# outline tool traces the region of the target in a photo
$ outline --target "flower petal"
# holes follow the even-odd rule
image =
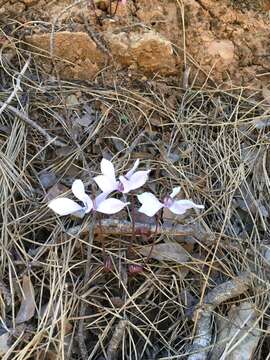
[[[130,181],[125,178],[124,176],[120,176],[119,178],[121,185],[122,183],[122,187],[121,189],[123,193],[127,193],[132,190],[132,187]]]
[[[193,208],[204,209],[204,205],[198,205],[193,202],[194,201],[188,200],[175,200],[177,201],[173,201],[173,203],[169,208],[172,212],[178,215],[184,214],[187,210]]]
[[[74,181],[72,185],[72,191],[76,198],[78,198],[80,201],[85,202],[85,197],[86,195],[84,186],[83,182],[79,179],[78,179]]]
[[[134,164],[132,168],[126,173],[125,178],[130,179],[130,178],[133,174],[137,168],[139,164],[140,160],[138,159],[137,159]]]
[[[61,216],[69,215],[83,209],[84,208],[72,200],[67,198],[56,198],[58,199],[54,199],[48,203],[48,207],[54,211],[56,213]]]
[[[108,160],[103,158],[101,162],[101,171],[103,175],[104,175],[112,181],[110,182],[114,182],[116,181],[115,176],[115,171],[114,166],[112,162]]]
[[[95,208],[96,210],[98,206],[106,199],[109,194],[110,193],[106,193],[102,192],[102,193],[98,195],[95,199]]]
[[[85,208],[85,213],[89,213],[93,207],[93,203],[91,199],[85,192],[85,190],[83,182],[80,180],[78,179],[74,181],[72,185],[72,191],[73,193],[78,199],[84,203],[86,210]]]
[[[85,206],[85,213],[89,213],[93,208],[93,202],[90,197],[86,194],[85,196],[85,200],[83,201]]]
[[[142,205],[139,209],[138,211],[150,217],[154,216],[164,205],[156,198],[154,194],[148,192],[144,192],[143,194],[137,195],[137,197],[139,201]]]
[[[106,214],[113,214],[118,212],[122,210],[125,206],[129,204],[130,203],[125,203],[117,199],[111,198],[110,198],[103,201],[98,205],[97,210],[99,212]]]
[[[97,184],[101,190],[101,191],[105,193],[109,193],[117,189],[117,183],[114,178],[114,181],[110,178],[105,175],[99,175],[95,177],[94,176],[94,180]]]
[[[124,177],[120,176],[119,178],[124,188],[123,193],[128,193],[129,191],[137,189],[144,185],[148,179],[148,175],[150,171],[150,170],[146,171],[141,171],[135,172],[127,181]]]
[[[173,189],[173,190],[171,194],[170,195],[171,198],[173,198],[177,195],[178,195],[181,189],[181,187],[179,186],[174,188]]]

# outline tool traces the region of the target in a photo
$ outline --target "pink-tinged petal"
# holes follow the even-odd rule
[[[178,187],[173,188],[173,190],[171,194],[170,195],[171,198],[173,198],[177,195],[178,195],[181,189],[179,185]]]
[[[101,170],[102,174],[106,176],[107,178],[111,180],[111,182],[115,182],[116,180],[115,175],[115,171],[114,166],[112,162],[108,160],[103,158],[101,162]]]
[[[109,193],[117,189],[117,185],[116,181],[112,181],[111,178],[108,177],[104,175],[100,175],[95,177],[94,176],[94,180],[97,184],[101,190],[101,191],[105,193]]]
[[[171,211],[175,214],[179,215],[183,214],[189,209],[193,208],[204,209],[204,206],[195,204],[193,201],[189,200],[176,200],[175,202],[174,200],[171,206],[169,206],[170,211]]]
[[[85,206],[85,213],[89,213],[93,208],[93,202],[90,197],[86,194],[85,196],[85,200],[83,201]]]
[[[129,204],[130,203],[125,203],[117,199],[111,198],[109,198],[100,203],[98,207],[97,206],[97,211],[102,213],[105,214],[114,214],[122,210],[125,206]]]
[[[110,193],[106,193],[102,192],[102,193],[98,195],[95,199],[95,208],[96,210],[98,206],[106,199],[109,194]]]
[[[124,176],[120,176],[119,178],[121,185],[122,183],[122,187],[121,189],[123,193],[127,193],[132,190],[132,187],[130,181],[125,178]]]
[[[139,209],[138,211],[150,217],[154,216],[164,205],[151,193],[147,192],[137,195],[137,197],[139,201],[142,205]]]
[[[139,171],[134,173],[128,180],[121,176],[119,178],[124,188],[123,191],[123,193],[128,193],[128,192],[139,188],[145,184],[148,179],[148,177],[150,170],[148,171]]]
[[[133,190],[137,189],[144,185],[147,181],[149,177],[149,174],[151,170],[146,170],[148,171],[139,171],[134,173],[129,179]]]
[[[78,179],[74,181],[72,185],[72,191],[76,198],[77,198],[84,203],[86,195],[84,185],[82,181]]]
[[[128,0],[121,0],[121,4],[124,5],[126,5],[127,1]]]
[[[137,168],[139,164],[140,160],[138,159],[137,159],[134,164],[132,168],[126,173],[125,178],[130,179],[130,178],[133,174]]]
[[[56,213],[61,216],[69,215],[78,211],[82,210],[84,208],[72,200],[67,198],[56,198],[58,199],[54,199],[48,203],[48,207],[54,211]]]

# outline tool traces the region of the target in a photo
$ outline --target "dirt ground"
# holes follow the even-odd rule
[[[9,1],[0,8],[3,20],[13,16],[15,21],[22,25],[14,28],[13,33],[32,45],[34,51],[43,50],[40,62],[46,72],[51,73],[51,55],[61,59],[58,69],[60,77],[69,80],[92,80],[100,72],[111,81],[112,71],[123,71],[122,77],[141,79],[157,76],[173,76],[175,80],[181,81],[184,69],[190,68],[190,80],[202,84],[206,79],[214,85],[226,84],[253,87],[267,86],[269,79],[269,14],[270,4],[269,0],[253,1],[243,1],[189,0],[181,1],[153,0],[127,1],[126,5],[119,4],[116,9],[116,2],[112,2],[111,8],[108,0],[95,1],[96,5],[95,10],[89,1],[83,1],[77,4],[70,0],[49,1],[45,0]],[[116,77],[114,72],[113,79],[123,81]],[[44,60],[49,56],[48,63]]]
[[[0,357],[5,360],[112,359],[262,360],[270,358],[269,282],[270,266],[269,125],[270,88],[269,83],[270,29],[270,0],[133,0],[121,1],[99,0],[92,1],[54,0],[0,0],[0,219],[1,225],[0,268]],[[70,189],[75,179],[82,179],[88,194],[94,198],[99,191],[92,178],[99,174],[102,157],[113,161],[118,175],[123,174],[140,158],[140,170],[151,170],[148,182],[137,192],[150,191],[163,200],[175,187],[180,186],[179,199],[190,199],[204,206],[204,210],[192,209],[178,216],[164,208],[157,217],[147,217],[138,212],[139,202],[135,196],[115,194],[118,199],[130,201],[133,207],[111,216],[90,213],[82,218],[71,216],[60,217],[48,208],[48,203],[59,195],[73,198]]]

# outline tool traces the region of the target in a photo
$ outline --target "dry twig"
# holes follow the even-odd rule
[[[175,226],[169,225],[165,225],[156,227],[156,224],[147,224],[135,222],[134,226],[135,230],[135,235],[138,236],[155,234],[158,235],[165,235],[174,236],[178,235],[189,236],[193,236],[200,241],[210,243],[214,241],[214,238],[212,234],[206,233],[200,225],[195,223],[194,224],[182,225],[179,224]],[[95,233],[102,233],[102,235],[132,235],[132,223],[128,221],[115,219],[102,219],[100,225],[102,226],[97,225],[94,230]],[[82,227],[79,225],[68,229],[67,233],[74,236],[80,234],[88,233],[91,226]]]
[[[29,66],[31,57],[29,57],[22,69],[17,78],[16,83],[12,92],[8,98],[1,106],[0,111],[0,116],[6,108],[11,102],[12,100],[16,95],[18,91],[22,90],[20,84],[21,83],[21,79]]]
[[[86,310],[86,301],[82,300],[79,314],[80,318],[78,330],[78,341],[81,354],[83,360],[89,359],[88,358],[88,352],[85,340],[84,331],[84,318]],[[89,281],[90,275],[91,263],[90,265],[92,254],[92,246],[94,231],[95,219],[95,215],[91,222],[89,228],[89,243],[87,249],[87,259],[85,268],[84,281],[84,285],[85,287],[88,281]]]
[[[107,354],[108,360],[112,360],[116,357],[118,350],[120,344],[124,334],[124,332],[128,323],[128,321],[123,319],[121,320],[120,320],[116,326],[115,330],[113,335],[108,346]]]
[[[252,281],[252,273],[245,272],[233,279],[217,286],[207,294],[203,303],[195,312],[194,317],[197,321],[196,334],[192,345],[191,352],[192,353],[188,358],[188,360],[206,360],[208,355],[209,348],[211,344],[212,334],[212,329],[211,325],[212,321],[212,313],[215,308],[223,302],[240,295],[247,291],[251,285]]]
[[[63,147],[67,145],[61,141],[57,140],[49,135],[46,130],[42,128],[42,127],[32,120],[23,112],[19,110],[11,105],[8,105],[7,102],[4,102],[0,101],[0,106],[4,106],[14,114],[22,120],[33,128],[37,130],[40,134],[44,136],[49,143],[54,143],[54,145],[61,147]]]

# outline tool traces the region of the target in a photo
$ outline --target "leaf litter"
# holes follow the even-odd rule
[[[233,355],[235,350],[248,343],[245,354],[252,359],[265,359],[269,351],[269,343],[264,335],[268,327],[269,281],[269,258],[265,250],[269,245],[269,205],[267,93],[263,102],[251,100],[252,95],[234,88],[224,90],[190,85],[192,72],[183,90],[176,84],[167,84],[165,92],[163,79],[157,77],[150,81],[138,82],[134,89],[115,83],[114,87],[102,77],[102,86],[94,82],[86,86],[78,82],[68,82],[52,78],[48,79],[35,64],[31,63],[21,82],[22,91],[30,95],[23,99],[12,98],[12,108],[6,108],[0,119],[1,138],[0,158],[1,164],[0,189],[2,230],[1,237],[1,273],[3,284],[0,288],[1,314],[4,324],[0,342],[0,350],[3,354],[9,352],[14,360],[33,358],[82,358],[79,335],[83,334],[87,355],[94,359],[113,357],[125,359],[169,358],[203,356],[215,347],[218,326],[213,326],[213,320],[222,319],[221,329],[231,318],[236,328],[227,332],[233,346],[224,350]],[[93,178],[100,173],[99,165],[102,157],[111,158],[124,175],[138,157],[144,166],[153,169],[150,182],[142,188],[164,197],[175,187],[181,186],[184,196],[206,206],[203,214],[192,211],[182,218],[168,217],[165,210],[158,220],[136,215],[136,237],[130,251],[132,225],[128,211],[109,224],[107,216],[96,220],[96,232],[91,243],[89,231],[90,214],[83,218],[60,218],[47,210],[46,203],[59,195],[70,196],[68,191],[75,178]],[[18,40],[13,56],[1,71],[3,82],[8,85],[1,90],[1,100],[9,99],[16,78],[29,54]],[[240,327],[245,323],[240,304],[248,304],[250,310],[252,332]],[[137,276],[129,276],[127,266],[133,261],[144,268]],[[104,272],[104,249],[110,260],[111,271]],[[22,279],[22,292],[15,290],[14,284]],[[252,282],[241,275],[243,271],[252,275]],[[164,100],[169,93],[172,106],[167,106]],[[175,234],[173,228],[193,230]],[[89,194],[92,187],[87,182],[86,189]],[[149,261],[145,262],[154,243]],[[47,196],[40,192],[42,187],[47,192]],[[156,220],[160,226],[155,234]],[[233,296],[226,299],[229,289]],[[191,247],[179,245],[191,242]],[[88,277],[84,279],[86,263]],[[85,311],[80,317],[82,303]],[[30,269],[31,276],[23,275]],[[33,327],[27,332],[27,325]]]
[[[29,276],[25,275],[23,276],[22,291],[23,291],[21,304],[17,315],[15,320],[17,325],[26,322],[32,318],[34,316],[36,308],[35,298],[35,294],[33,285]]]

